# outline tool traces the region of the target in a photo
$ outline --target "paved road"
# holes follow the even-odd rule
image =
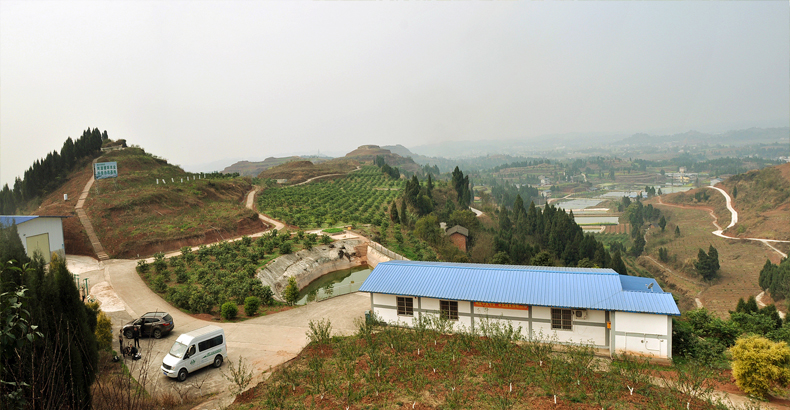
[[[147,390],[154,395],[164,392],[172,393],[185,390],[185,386],[193,387],[192,391],[197,391],[197,384],[202,384],[202,394],[219,393],[217,400],[212,402],[209,407],[228,403],[232,398],[226,393],[229,383],[222,376],[222,371],[227,371],[227,364],[219,370],[207,368],[197,372],[183,384],[163,376],[159,368],[165,355],[179,335],[209,324],[214,324],[224,328],[227,339],[229,359],[235,362],[242,356],[254,368],[255,382],[262,380],[266,371],[295,357],[309,343],[306,334],[310,320],[331,319],[334,334],[350,334],[355,331],[354,320],[364,318],[364,313],[370,306],[369,294],[357,293],[345,295],[282,312],[237,323],[224,323],[200,320],[176,309],[148,288],[136,272],[136,260],[111,260],[100,262],[88,257],[66,256],[71,270],[92,282],[91,294],[99,300],[103,308],[110,307],[110,315],[113,320],[115,338],[113,348],[117,349],[117,334],[124,323],[149,311],[166,311],[173,316],[176,327],[172,334],[160,340],[142,339],[143,360],[129,364],[136,379],[145,381]]]

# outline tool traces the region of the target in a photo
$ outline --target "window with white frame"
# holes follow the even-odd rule
[[[440,300],[440,316],[442,319],[453,320],[458,320],[458,302],[454,301]]]
[[[397,297],[397,314],[400,316],[413,316],[413,298],[409,297]]]
[[[567,330],[572,330],[572,310],[568,309],[556,309],[552,308],[551,311],[552,320],[551,321],[552,325],[552,329]]]

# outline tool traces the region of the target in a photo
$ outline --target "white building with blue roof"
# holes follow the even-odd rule
[[[16,224],[18,233],[27,254],[31,259],[36,252],[40,253],[44,260],[48,263],[50,262],[52,253],[57,253],[61,258],[65,258],[65,244],[62,220],[68,216],[40,216],[36,215],[22,216],[19,215],[11,216],[0,216],[0,225],[8,227]]]
[[[612,269],[577,268],[405,261],[380,262],[359,289],[371,294],[371,312],[386,322],[408,326],[420,315],[437,315],[457,322],[458,326],[473,329],[483,320],[506,321],[521,329],[524,337],[555,340],[561,343],[585,343],[615,353],[625,353],[671,359],[672,316],[679,316],[680,312],[671,293],[664,292],[654,279],[620,275]]]

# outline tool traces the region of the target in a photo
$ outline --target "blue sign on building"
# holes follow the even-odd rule
[[[117,162],[106,162],[102,163],[94,163],[94,177],[96,180],[110,178],[117,178],[118,174],[117,167]]]

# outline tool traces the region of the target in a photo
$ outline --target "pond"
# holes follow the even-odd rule
[[[335,296],[356,292],[371,273],[372,269],[367,266],[361,266],[354,268],[331,272],[324,275],[309,284],[300,291],[300,298],[296,305],[303,305],[308,303],[325,299]]]

